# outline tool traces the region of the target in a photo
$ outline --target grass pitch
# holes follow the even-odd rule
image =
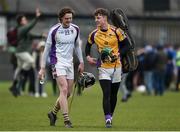
[[[50,111],[56,99],[56,97],[52,95],[52,89],[49,83],[46,86],[46,90],[48,94],[48,98],[36,98],[26,95],[16,98],[11,95],[8,89],[10,85],[10,82],[0,82],[0,131],[82,131],[119,131],[129,131],[133,130],[138,131],[173,131],[177,130],[180,131],[180,93],[171,92],[167,91],[162,97],[158,96],[145,96],[135,92],[130,100],[126,103],[121,103],[121,93],[118,94],[118,101],[116,109],[113,118],[113,128],[105,128],[104,121],[102,106],[102,93],[99,84],[94,85],[93,87],[84,91],[83,96],[79,97],[75,96],[74,99],[71,110],[70,117],[73,123],[74,128],[70,129],[64,128],[62,116],[59,112],[58,115],[58,119],[55,127],[49,126],[49,121],[47,117],[47,112]]]

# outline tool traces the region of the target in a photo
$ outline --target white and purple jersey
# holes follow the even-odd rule
[[[80,33],[79,28],[78,26],[74,24],[69,24],[71,25],[67,28],[65,28],[59,23],[55,25],[50,29],[46,43],[43,57],[42,66],[45,67],[45,63],[48,55],[50,56],[50,63],[53,64],[59,64],[68,66],[70,64],[71,66],[73,59],[73,51],[75,48],[75,50],[80,62],[83,62],[82,52],[79,43],[80,39],[79,35]]]

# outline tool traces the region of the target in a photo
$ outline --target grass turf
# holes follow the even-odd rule
[[[46,90],[48,93],[48,98],[35,98],[27,95],[21,96],[17,98],[13,97],[8,90],[10,83],[8,82],[1,82],[0,85],[0,131],[64,131],[101,131],[105,131],[109,130],[114,131],[129,131],[133,130],[138,131],[145,131],[149,130],[154,131],[169,131],[180,130],[180,93],[171,92],[167,91],[164,96],[146,96],[136,92],[134,93],[132,98],[126,103],[121,103],[121,94],[118,94],[118,100],[116,109],[113,118],[113,128],[105,128],[104,121],[102,106],[102,93],[98,83],[91,88],[86,90],[81,97],[75,96],[72,106],[70,116],[73,123],[74,128],[70,129],[64,128],[62,116],[59,112],[58,115],[58,119],[55,127],[49,126],[49,121],[47,117],[47,112],[50,111],[56,99],[56,97],[52,95],[52,89],[49,83],[46,86]]]

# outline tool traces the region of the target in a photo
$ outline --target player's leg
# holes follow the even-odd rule
[[[64,121],[66,127],[72,127],[72,123],[70,121],[68,113],[68,102],[67,98],[69,97],[71,92],[72,92],[73,82],[74,75],[73,64],[72,67],[69,68],[61,66],[58,69],[53,66],[52,68],[53,78],[57,77],[56,78],[57,83],[59,90],[59,96],[54,106],[52,111],[48,113],[48,116],[50,120],[50,125],[55,125],[56,120],[57,118],[56,116],[59,110],[61,109],[62,113],[63,113]]]
[[[57,118],[57,114],[60,109],[61,109],[59,101],[60,101],[60,97],[58,97],[52,109],[53,110],[49,112],[48,115],[48,116],[50,120],[50,124],[51,126],[55,126],[55,125]],[[72,91],[73,84],[73,80],[68,80],[68,92],[67,99],[69,97]]]
[[[52,126],[56,126],[55,125],[57,118],[57,114],[60,109],[59,96],[56,101],[54,106],[53,107],[52,112],[51,110],[48,114],[48,117],[50,121],[50,125]]]
[[[110,74],[112,70],[107,69],[103,68],[99,68],[99,80],[100,84],[103,94],[103,108],[105,119],[106,127],[109,128],[112,126],[111,121],[111,106],[110,102],[111,88],[111,79]]]
[[[59,96],[56,101],[52,109],[53,110],[48,113],[48,117],[50,121],[50,125],[52,126],[56,126],[55,125],[57,118],[57,114],[60,109],[60,105],[59,100],[60,102],[59,98],[60,100],[60,88],[58,85],[59,91]],[[56,80],[56,84],[58,80],[56,78],[57,78],[57,75],[59,75],[59,68],[57,72],[57,67],[56,69],[55,65],[51,65],[51,72],[53,72],[49,74],[51,74],[53,79],[56,79]],[[64,73],[64,70],[61,72]]]
[[[111,84],[110,88],[111,86],[110,100],[111,108],[110,106],[111,110],[111,123],[112,121],[112,117],[116,106],[117,100],[117,96],[120,84],[121,78],[121,68],[117,68],[114,70],[113,68],[112,76],[112,80]]]
[[[100,81],[100,85],[102,89],[103,95],[103,109],[105,118],[106,126],[107,127],[111,127],[111,106],[110,102],[111,88],[111,81],[109,80],[100,80],[99,83]]]
[[[58,97],[56,101],[52,110],[52,113],[55,115],[57,115],[58,111],[60,110],[59,97]],[[73,84],[74,83],[73,80],[68,80],[68,93],[67,98],[69,98],[72,92]]]
[[[65,127],[69,127],[68,128],[72,127],[72,124],[71,124],[68,112],[69,112],[68,109],[68,98],[67,100],[68,92],[68,83],[66,77],[67,76],[60,76],[56,78],[59,89],[60,87],[60,92],[59,101],[62,113],[64,120]]]
[[[116,106],[117,100],[117,96],[120,84],[120,82],[116,82],[118,83],[111,83],[111,95],[110,99],[111,107],[111,115],[112,117]]]
[[[48,113],[48,116],[50,120],[50,125],[53,126],[54,126],[57,118],[57,113],[60,109],[61,108],[65,122],[67,120],[69,120],[68,111],[68,105],[67,98],[68,90],[68,86],[66,78],[66,76],[62,75],[60,77],[59,75],[56,79],[58,86],[60,92],[59,95],[58,99],[57,99],[52,111]]]
[[[73,87],[74,81],[75,80],[71,79],[66,80],[68,81],[68,97],[67,95],[68,99],[70,97],[73,90]]]
[[[67,91],[68,89],[67,94],[67,99],[70,97],[73,89],[74,79],[74,68],[72,64],[71,67],[67,67],[66,72],[67,86],[68,84],[67,89],[68,87]],[[69,109],[68,109],[68,113],[67,114],[65,113],[63,114],[64,118],[64,121],[65,127],[71,128],[72,127],[72,123],[71,122],[69,118],[68,120],[69,116],[68,118]],[[68,108],[68,104],[67,103],[67,108]]]
[[[71,67],[68,67],[67,74],[68,90],[68,96],[69,98],[73,90],[74,78],[74,68],[72,64]]]

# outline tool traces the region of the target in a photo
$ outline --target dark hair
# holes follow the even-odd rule
[[[107,9],[101,8],[97,8],[94,13],[94,16],[97,16],[99,14],[103,16],[107,16],[108,18],[109,14],[109,11]]]
[[[65,7],[61,9],[58,15],[60,22],[61,20],[61,18],[67,13],[72,13],[72,15],[74,15],[74,11],[69,7]]]
[[[23,17],[25,17],[25,15],[23,14],[18,15],[16,17],[16,21],[18,25],[20,25]]]

